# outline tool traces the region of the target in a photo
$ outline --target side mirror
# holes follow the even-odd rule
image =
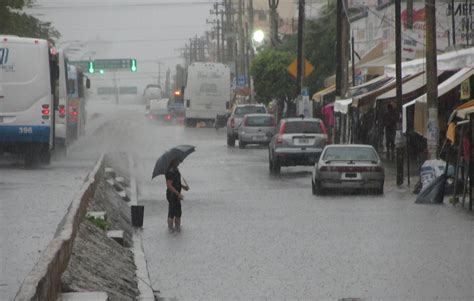
[[[86,81],[86,88],[89,89],[90,89],[91,85],[91,82],[89,78],[87,78]]]

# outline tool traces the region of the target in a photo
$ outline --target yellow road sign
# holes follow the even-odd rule
[[[314,70],[314,66],[306,59],[304,61],[304,77],[306,77],[310,75]],[[287,71],[294,77],[298,76],[297,75],[297,59],[296,59],[288,66]]]

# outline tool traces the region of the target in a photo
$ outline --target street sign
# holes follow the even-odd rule
[[[100,70],[108,70],[126,69],[130,69],[132,59],[97,59],[95,60],[94,61],[95,65],[95,69]]]
[[[119,87],[119,94],[124,95],[136,95],[138,91],[137,87],[135,86],[127,86],[123,87]],[[115,88],[113,87],[98,87],[97,90],[97,94],[100,95],[114,95],[115,93]]]
[[[238,75],[237,78],[237,86],[241,88],[246,86],[246,76],[244,75]]]
[[[128,87],[121,87],[119,88],[119,92],[120,94],[133,95],[137,94],[137,87],[135,86],[130,86]]]
[[[98,59],[91,61],[69,61],[69,64],[74,65],[81,68],[85,72],[94,73],[103,70],[103,71],[112,70],[118,71],[119,70],[129,70],[133,72],[137,72],[137,60],[129,58],[130,59]],[[92,64],[92,69],[91,66],[91,62]]]
[[[314,66],[306,59],[304,59],[304,76],[302,77],[306,77],[310,75],[314,70]],[[297,76],[297,59],[296,59],[288,66],[287,70],[292,76],[296,78]]]

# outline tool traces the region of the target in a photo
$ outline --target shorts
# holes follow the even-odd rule
[[[182,214],[181,204],[180,202],[172,201],[168,203],[170,204],[169,205],[168,218],[176,218],[174,217],[180,218]]]

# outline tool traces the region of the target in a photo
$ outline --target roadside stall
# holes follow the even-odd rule
[[[473,189],[474,183],[472,180],[474,176],[474,163],[472,159],[474,154],[474,148],[471,147],[474,140],[474,99],[457,107],[453,112],[450,117],[448,129],[446,136],[453,146],[457,146],[457,152],[455,158],[454,189],[452,200],[453,205],[454,204],[461,202],[464,209],[466,197],[469,197],[469,210],[472,211],[473,195]],[[462,198],[460,202],[457,194]],[[457,185],[459,181],[461,185]]]

